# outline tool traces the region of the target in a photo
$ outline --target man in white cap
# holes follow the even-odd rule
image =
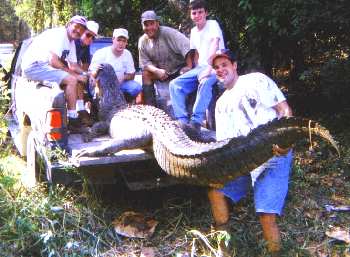
[[[92,59],[89,69],[91,71],[95,71],[99,68],[101,64],[106,63],[110,64],[114,69],[121,89],[128,101],[132,101],[141,91],[141,85],[134,80],[135,74],[135,68],[133,58],[131,53],[126,48],[129,38],[127,29],[122,28],[114,29],[113,36],[113,44],[110,46],[102,48],[96,51]]]
[[[190,41],[186,36],[177,30],[166,26],[160,26],[159,18],[153,10],[149,10],[142,13],[141,18],[141,22],[144,33],[139,39],[138,43],[139,57],[139,63],[142,70],[142,82],[143,100],[144,104],[152,105],[156,105],[154,81],[168,81],[191,69],[193,65],[190,53]]]
[[[87,29],[85,31],[82,35],[80,39],[76,40],[75,40],[77,59],[77,63],[81,66],[83,70],[87,71],[90,64],[91,63],[90,46],[98,34],[99,26],[98,22],[92,21],[87,21],[86,25]]]
[[[26,77],[31,80],[55,82],[61,86],[65,93],[67,104],[68,128],[72,134],[81,130],[81,124],[76,107],[76,103],[78,96],[78,88],[79,84],[85,84],[88,78],[82,73],[84,72],[77,63],[76,50],[74,40],[79,39],[86,29],[86,19],[81,16],[77,15],[72,17],[65,27],[60,27],[47,30],[35,37],[23,56],[22,63],[22,69]]]

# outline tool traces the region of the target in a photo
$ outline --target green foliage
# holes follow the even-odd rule
[[[7,42],[13,42],[16,40],[21,40],[28,37],[29,33],[29,29],[27,25],[24,23],[22,19],[17,16],[16,15],[15,10],[11,4],[11,0],[0,0],[0,7],[1,5],[0,12],[0,43]]]
[[[37,1],[29,0],[22,0],[18,1],[12,0],[13,7],[15,5],[16,14],[24,20],[32,28],[34,32],[38,33],[43,31],[44,29],[60,25],[64,25],[74,13],[77,6],[72,1],[66,0],[35,0]]]

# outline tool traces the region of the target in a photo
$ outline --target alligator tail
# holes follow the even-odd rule
[[[116,114],[125,119],[135,119],[142,120],[148,128],[152,135],[153,143],[153,151],[156,159],[161,168],[171,176],[181,179],[183,183],[187,183],[210,186],[217,188],[221,187],[227,182],[240,176],[249,174],[251,171],[260,166],[274,156],[272,150],[272,145],[276,144],[284,149],[292,146],[299,141],[314,136],[318,136],[332,145],[339,154],[339,148],[329,131],[314,121],[307,119],[297,117],[283,118],[274,120],[251,131],[247,136],[234,138],[210,143],[206,143],[196,142],[188,138],[176,121],[171,120],[171,118],[161,110],[150,106],[144,106],[130,106]]]

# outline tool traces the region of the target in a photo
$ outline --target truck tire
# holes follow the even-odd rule
[[[32,131],[28,134],[27,145],[26,152],[27,150],[26,160],[27,164],[26,169],[23,170],[21,175],[23,185],[28,188],[31,188],[35,186],[39,180],[41,169],[39,159],[40,161],[40,157],[36,149],[35,141],[34,136],[34,132]]]

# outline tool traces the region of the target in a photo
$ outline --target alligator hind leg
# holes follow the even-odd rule
[[[150,144],[151,138],[150,136],[149,138],[133,139],[110,139],[112,140],[106,142],[101,145],[93,147],[88,147],[79,151],[75,156],[77,158],[84,156],[91,156],[89,157],[98,156],[102,156],[112,154],[122,150],[129,149],[133,149],[137,148],[144,147]]]
[[[94,124],[93,125],[89,130],[84,133],[82,133],[83,141],[86,142],[90,142],[92,139],[102,135],[108,134],[109,127],[109,123],[102,121],[101,121]]]

